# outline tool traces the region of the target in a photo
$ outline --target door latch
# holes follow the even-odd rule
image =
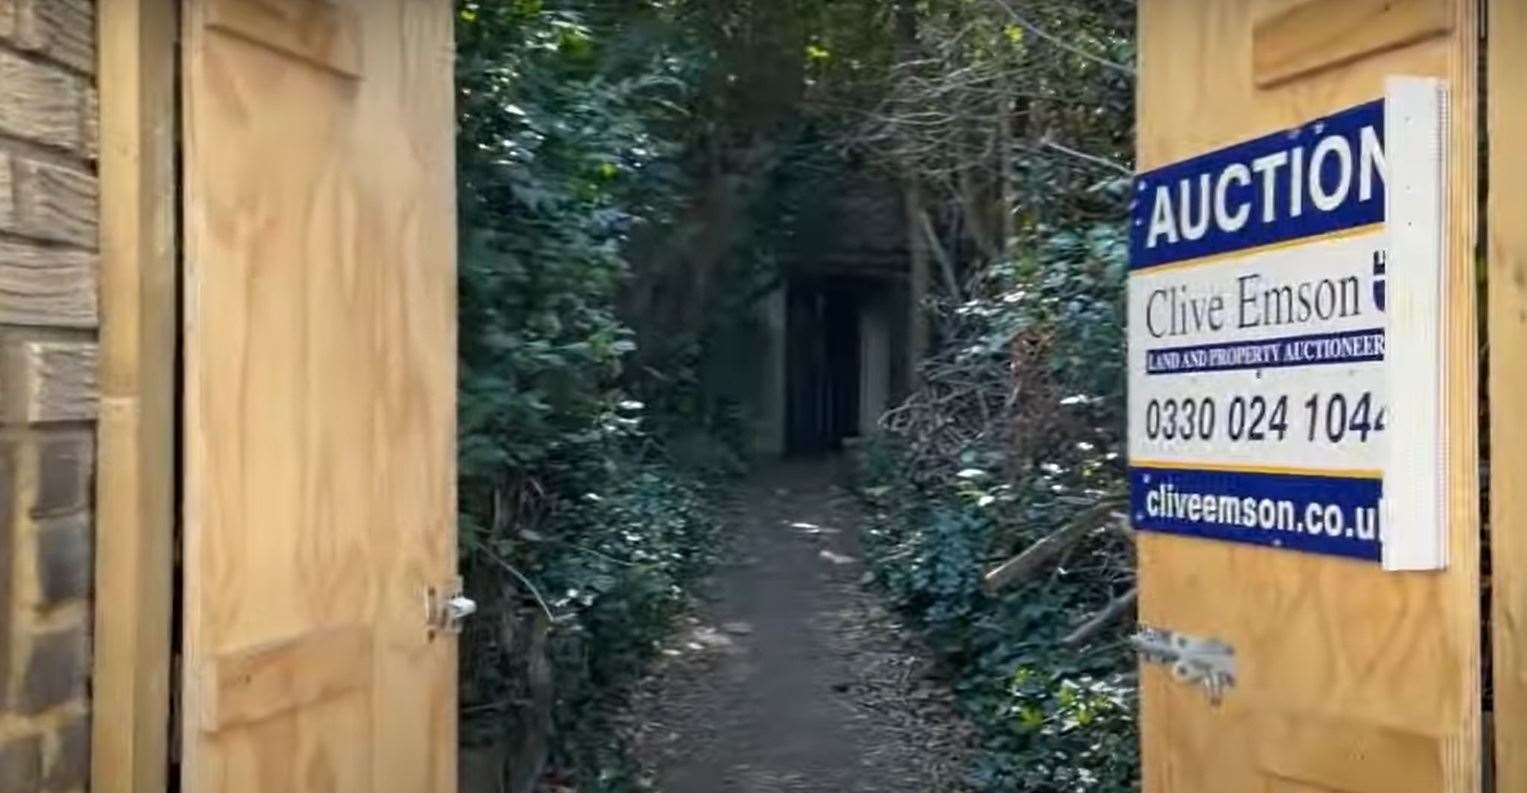
[[[437,633],[460,634],[464,620],[476,613],[479,607],[474,600],[464,595],[462,582],[458,579],[446,588],[429,587],[426,593],[426,623],[432,637]]]
[[[1224,693],[1235,685],[1235,663],[1233,647],[1217,639],[1196,637],[1169,630],[1142,626],[1140,630],[1130,641],[1145,662],[1170,666],[1173,677],[1181,683],[1201,686],[1207,693],[1211,704],[1218,705],[1222,702]]]

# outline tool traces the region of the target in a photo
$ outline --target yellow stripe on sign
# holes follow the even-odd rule
[[[1313,243],[1331,241],[1366,235],[1382,231],[1385,225],[1383,221],[1326,233],[1319,235],[1276,242],[1264,245],[1166,264],[1149,266],[1132,271],[1130,276],[1145,275],[1213,264],[1232,259],[1267,253]]]
[[[1131,460],[1129,464],[1131,468],[1238,473],[1251,473],[1306,476],[1348,479],[1380,480],[1384,477],[1381,470],[1357,469],[1325,469],[1272,466],[1146,460]]]

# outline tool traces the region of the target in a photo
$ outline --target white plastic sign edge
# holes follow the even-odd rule
[[[1391,248],[1388,256],[1385,366],[1389,385],[1389,449],[1382,504],[1382,564],[1385,571],[1444,570],[1448,563],[1449,453],[1444,430],[1448,373],[1443,338],[1451,318],[1446,298],[1447,246],[1448,101],[1444,81],[1435,78],[1391,77],[1386,81],[1385,128],[1387,230]]]

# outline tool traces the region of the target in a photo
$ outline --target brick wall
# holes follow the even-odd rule
[[[95,41],[93,4],[88,0],[0,0],[0,793],[84,791],[88,780],[89,727],[88,698],[97,307],[97,227]]]

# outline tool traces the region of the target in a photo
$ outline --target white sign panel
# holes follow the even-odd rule
[[[1146,530],[1377,561],[1388,557],[1383,502],[1397,426],[1392,381],[1396,336],[1391,326],[1396,274],[1439,268],[1435,250],[1411,270],[1412,260],[1392,251],[1395,231],[1385,224],[1393,186],[1385,154],[1386,101],[1382,100],[1138,176],[1132,222],[1129,310],[1129,440],[1133,524]],[[1436,114],[1428,128],[1436,138]]]

